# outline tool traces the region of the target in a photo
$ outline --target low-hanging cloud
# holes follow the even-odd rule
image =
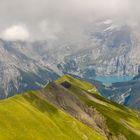
[[[95,20],[107,18],[115,18],[121,22],[126,22],[135,23],[139,24],[140,18],[140,8],[139,10],[140,1],[138,0],[82,0],[28,0],[11,0],[13,1],[5,0],[0,0],[1,3],[0,8],[0,34],[9,34],[12,39],[12,31],[9,33],[5,33],[12,28],[18,25],[18,23],[21,23],[27,27],[25,33],[23,30],[18,32],[22,33],[21,37],[25,35],[24,40],[29,38],[29,34],[27,28],[30,30],[30,39],[57,39],[60,33],[64,32],[68,32],[70,34],[76,34],[78,37],[78,33],[80,34],[81,29],[85,27],[90,23],[94,22]],[[14,36],[21,36],[19,35],[15,35],[13,31],[13,37],[13,38],[17,39]]]
[[[21,25],[14,25],[4,30],[1,35],[1,38],[7,40],[11,41],[20,40],[24,41],[25,40],[29,39],[29,33],[26,27]]]

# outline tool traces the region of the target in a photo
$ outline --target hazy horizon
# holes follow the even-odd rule
[[[0,25],[0,38],[8,40],[39,40],[37,39],[46,40],[56,40],[62,33],[66,32],[70,32],[71,36],[76,36],[80,35],[83,29],[93,22],[97,20],[102,20],[110,18],[122,23],[128,23],[139,27],[140,16],[139,15],[140,10],[139,7],[140,1],[136,0],[132,1],[132,0],[94,0],[58,0],[60,1],[52,0],[23,0],[25,1],[17,0],[8,1],[6,0],[1,0],[0,11],[0,18],[1,16]]]

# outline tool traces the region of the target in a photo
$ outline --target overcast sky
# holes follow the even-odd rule
[[[138,23],[140,18],[140,0],[0,0],[0,37],[4,39],[11,40],[22,39],[20,40],[35,39],[56,39],[59,34],[66,31],[76,32],[80,32],[80,28],[83,28],[88,25],[88,23],[92,22],[98,19],[105,18],[114,18],[114,17],[122,22],[126,22],[126,21],[134,23]]]

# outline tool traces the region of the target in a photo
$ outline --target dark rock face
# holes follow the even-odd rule
[[[69,82],[65,81],[66,82],[61,83],[62,86],[68,89],[69,87],[70,89],[71,85]]]

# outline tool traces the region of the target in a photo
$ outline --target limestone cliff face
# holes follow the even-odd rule
[[[58,78],[58,76],[47,64],[43,64],[42,60],[41,63],[39,57],[39,52],[35,50],[37,43],[26,42],[22,42],[18,41],[12,42],[8,41],[0,40],[0,98],[5,98],[13,95],[14,94],[23,92],[27,90],[31,90],[40,88],[42,86],[48,82],[50,80]],[[31,48],[34,46],[34,49]],[[38,56],[37,54],[36,52],[38,52]],[[43,47],[43,42],[42,45]]]
[[[122,55],[117,57],[112,58],[108,61],[109,60],[104,60],[102,64],[98,65],[98,63],[96,67],[94,67],[96,71],[97,74],[102,75],[116,75],[120,76],[127,75],[137,75],[139,70],[139,65],[135,64],[132,64],[128,62],[127,63],[128,59],[124,56],[126,55]]]
[[[125,75],[137,75],[139,71],[140,59],[139,50],[140,52],[140,43],[139,39],[140,33],[138,32],[136,27],[134,28],[128,25],[121,25],[117,24],[112,21],[108,22],[101,22],[89,27],[89,28],[86,35],[89,37],[87,46],[81,49],[76,51],[76,53],[69,52],[70,54],[65,55],[63,61],[60,63],[63,68],[63,70],[67,72],[74,73],[83,74],[82,72],[88,69],[89,70],[93,69],[95,71],[96,75],[116,75],[120,76]],[[71,65],[71,60],[74,64],[75,62],[75,68],[77,69],[69,69],[66,65]]]

